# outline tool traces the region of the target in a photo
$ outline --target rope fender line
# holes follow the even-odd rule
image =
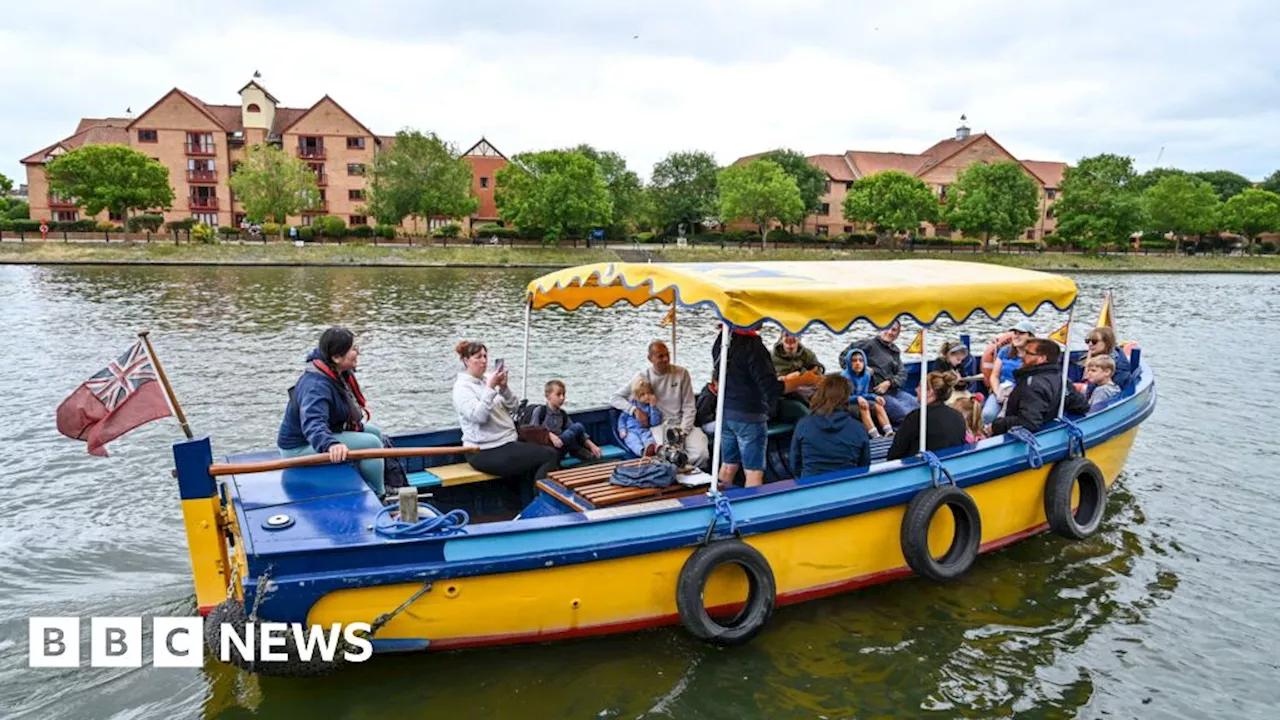
[[[722,521],[728,524],[728,535],[739,536],[736,520],[729,499],[722,493],[718,492],[713,495],[714,515],[704,535],[701,545],[704,546],[709,544],[717,528]]]
[[[954,478],[949,471],[933,451],[925,450],[920,453],[923,458],[928,464],[931,470],[931,477],[932,483],[935,488],[941,486],[941,480],[943,477],[953,486],[959,487]]]
[[[1044,463],[1040,446],[1037,439],[1034,434],[1022,426],[1016,426],[1007,430],[1007,434],[1020,440],[1027,444],[1028,448],[1027,453],[1027,459],[1032,469],[1038,469],[1042,467]]]
[[[431,590],[433,583],[429,580],[424,582],[423,586],[391,612],[380,614],[374,621],[365,637],[369,639],[373,638],[381,628],[409,607],[423,595]]]
[[[1077,423],[1065,417],[1059,418],[1066,427],[1069,435],[1068,448],[1068,457],[1078,457],[1082,458],[1086,457],[1085,437],[1084,432]],[[1076,448],[1078,444],[1078,454],[1076,454]]]
[[[390,519],[390,514],[394,511],[398,511],[398,506],[392,505],[385,506],[376,514],[374,522],[374,531],[379,535],[394,539],[421,537],[434,534],[450,534],[460,532],[469,524],[469,514],[459,508],[440,515],[433,506],[419,504],[420,514],[428,515],[415,523],[408,523],[395,519]]]

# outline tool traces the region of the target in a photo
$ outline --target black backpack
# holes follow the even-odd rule
[[[541,419],[545,417],[545,405],[536,403],[531,404],[526,400],[522,400],[516,411],[514,419],[517,427],[520,427],[540,424]]]

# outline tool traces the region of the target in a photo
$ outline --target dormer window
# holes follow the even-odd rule
[[[246,112],[256,113],[260,112],[260,108],[258,104],[254,103],[250,103],[246,108]]]

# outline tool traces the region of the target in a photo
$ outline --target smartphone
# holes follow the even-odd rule
[[[494,364],[495,372],[499,373],[505,370],[505,358],[495,358]]]

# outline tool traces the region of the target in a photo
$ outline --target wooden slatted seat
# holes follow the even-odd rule
[[[547,479],[538,481],[538,489],[576,510],[596,509],[667,497],[680,497],[705,493],[705,486],[692,487],[676,484],[666,488],[638,488],[615,485],[608,481],[614,468],[620,465],[634,465],[642,463],[642,458],[624,461],[595,464],[549,473]]]

